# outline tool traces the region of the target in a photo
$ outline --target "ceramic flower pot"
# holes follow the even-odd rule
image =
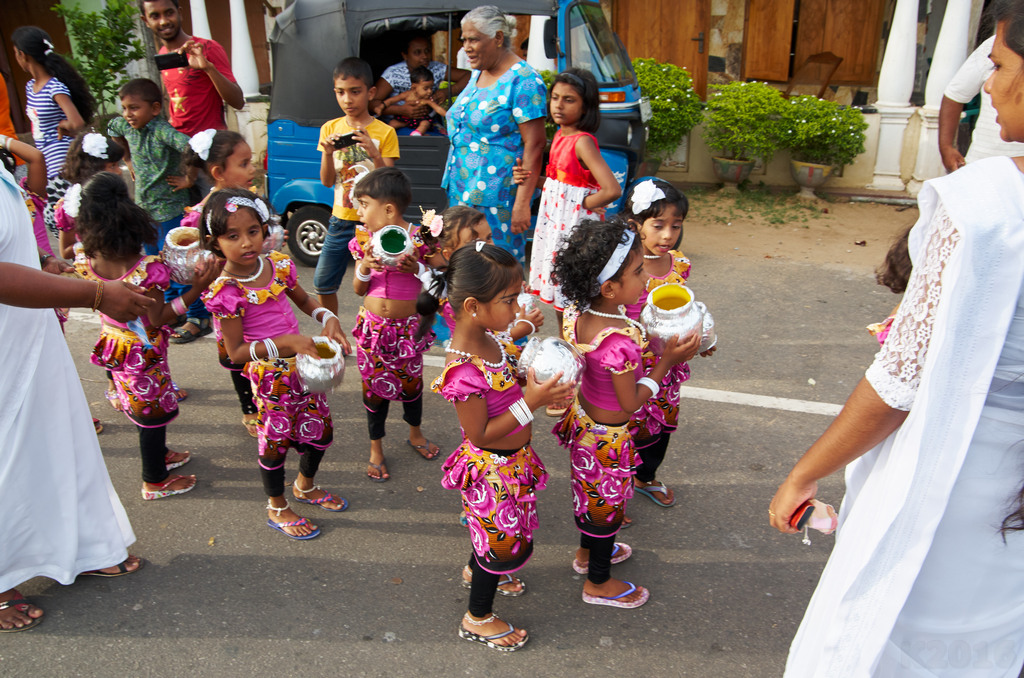
[[[660,355],[664,350],[666,343],[673,337],[684,338],[695,332],[703,333],[704,312],[700,303],[695,301],[692,291],[680,284],[674,283],[659,286],[651,292],[641,313],[640,320],[646,331],[650,349]]]
[[[192,227],[177,227],[168,232],[161,255],[164,262],[170,270],[170,276],[173,281],[183,284],[190,284],[197,264],[202,261],[207,261],[213,258],[212,253],[201,248],[199,229]]]
[[[716,178],[720,181],[724,182],[726,186],[734,188],[748,179],[751,172],[755,165],[755,160],[741,160],[737,159],[712,156],[713,169]]]
[[[414,246],[408,233],[405,229],[395,225],[388,225],[373,234],[370,244],[372,254],[384,267],[392,270],[397,269],[400,259],[407,254],[411,254],[414,250]]]
[[[572,345],[561,339],[554,337],[539,338],[534,336],[528,342],[521,355],[518,365],[519,377],[526,377],[530,368],[534,369],[535,377],[538,382],[544,382],[554,377],[557,373],[562,372],[559,383],[573,383],[578,389],[585,366],[583,358]]]
[[[790,169],[792,178],[800,186],[799,197],[816,199],[814,189],[825,183],[834,170],[834,166],[809,163],[790,159]]]
[[[319,357],[315,358],[305,354],[297,354],[296,359],[296,368],[300,378],[306,390],[312,393],[326,393],[331,391],[343,381],[345,367],[345,361],[343,352],[340,344],[326,337],[318,336],[313,338]]]

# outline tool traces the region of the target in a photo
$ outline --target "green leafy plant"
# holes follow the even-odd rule
[[[128,78],[125,68],[132,61],[145,58],[146,54],[141,41],[134,36],[135,19],[138,14],[137,4],[132,0],[107,0],[106,5],[100,12],[86,12],[77,4],[73,6],[55,5],[52,9],[63,18],[69,34],[74,43],[76,55],[66,56],[83,77],[97,100],[101,112],[107,111],[112,101],[116,101],[117,90]]]
[[[783,145],[791,150],[794,160],[825,165],[849,165],[865,148],[865,131],[868,126],[860,109],[848,107],[812,96],[793,96],[784,107],[783,118]]]
[[[632,62],[642,94],[649,98],[652,116],[647,125],[648,129],[647,150],[650,155],[664,159],[678,148],[684,137],[700,122],[702,114],[702,102],[693,87],[691,75],[684,69],[672,64],[662,63],[650,58],[636,58]]]
[[[761,157],[767,163],[782,144],[782,116],[786,103],[778,90],[764,83],[756,82],[732,82],[727,84],[711,86],[704,123],[703,139],[709,148],[727,157],[742,160],[753,160]]]

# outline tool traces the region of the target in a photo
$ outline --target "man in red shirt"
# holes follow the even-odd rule
[[[161,75],[169,101],[169,122],[177,130],[189,136],[206,129],[225,129],[224,102],[239,110],[244,106],[244,96],[231,71],[227,55],[220,44],[212,40],[190,36],[182,30],[178,0],[139,0],[143,19],[160,44],[159,54],[178,52],[188,55],[188,67],[162,70]]]

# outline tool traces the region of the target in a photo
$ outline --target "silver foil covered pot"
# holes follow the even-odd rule
[[[585,367],[584,359],[570,343],[555,337],[533,337],[528,342],[521,355],[518,366],[519,377],[526,377],[530,368],[534,369],[535,377],[538,382],[548,381],[559,372],[563,373],[558,383],[573,383],[578,389]]]
[[[280,251],[285,241],[285,230],[281,224],[281,220],[279,215],[273,214],[270,218],[268,225],[268,232],[267,236],[264,240],[262,251],[264,255],[268,254],[273,251]]]
[[[695,301],[691,289],[676,283],[660,285],[651,292],[641,313],[640,320],[646,331],[650,349],[659,355],[663,352],[666,344],[673,336],[683,338],[694,332],[702,332],[703,314],[702,305]]]
[[[306,354],[296,354],[296,368],[300,378],[307,391],[313,393],[326,393],[331,391],[343,381],[345,366],[344,354],[340,344],[327,337],[318,336],[313,338],[319,357],[315,358]]]
[[[717,335],[715,329],[715,323],[712,315],[702,302],[695,302],[703,313],[702,324],[702,338],[699,350],[702,353],[714,348],[717,343]]]
[[[202,261],[213,261],[214,255],[201,247],[199,229],[192,227],[177,227],[168,232],[161,255],[164,262],[170,270],[170,275],[173,281],[183,284],[190,284],[197,264]]]
[[[396,225],[388,225],[373,234],[370,241],[371,253],[384,267],[392,270],[397,269],[400,260],[404,255],[411,254],[414,250],[414,245],[407,231],[403,228]]]

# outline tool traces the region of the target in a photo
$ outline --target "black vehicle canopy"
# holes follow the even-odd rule
[[[304,126],[318,126],[341,115],[331,88],[331,77],[335,64],[344,57],[358,54],[360,42],[369,23],[374,32],[417,29],[430,31],[443,30],[448,26],[446,15],[464,13],[482,4],[487,4],[488,0],[430,0],[428,9],[422,0],[296,0],[279,14],[270,37],[274,65],[270,120],[286,118]],[[497,3],[505,13],[554,16],[558,8],[558,0],[505,0]],[[452,19],[452,25],[457,27],[457,19]]]

